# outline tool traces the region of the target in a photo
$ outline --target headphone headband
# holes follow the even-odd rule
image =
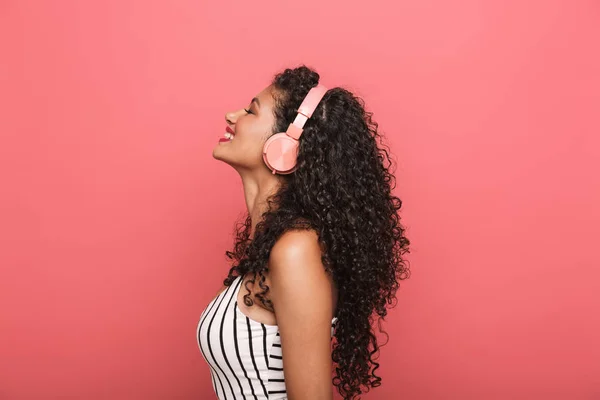
[[[289,125],[286,134],[294,139],[298,140],[303,131],[304,123],[310,118],[323,97],[327,91],[327,89],[323,84],[319,84],[315,87],[311,88],[298,109],[298,113],[293,123]]]

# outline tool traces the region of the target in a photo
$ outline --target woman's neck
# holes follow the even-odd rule
[[[242,181],[247,209],[251,220],[250,240],[254,237],[255,230],[256,226],[261,219],[263,214],[267,211],[268,207],[267,199],[278,191],[282,183],[282,177],[268,172],[263,173],[242,175]]]

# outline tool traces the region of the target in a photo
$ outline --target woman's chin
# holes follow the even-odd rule
[[[224,148],[222,147],[222,143],[217,143],[213,148],[212,153],[213,157],[217,159],[221,159],[223,155],[223,152]]]
[[[234,167],[235,164],[227,154],[226,155],[227,151],[222,151],[224,150],[223,148],[219,148],[219,146],[216,146],[213,150],[212,155],[214,159],[222,162],[233,167]]]
[[[212,152],[212,155],[214,159],[225,162],[227,161],[222,153],[221,149],[220,149],[217,147],[215,147]]]

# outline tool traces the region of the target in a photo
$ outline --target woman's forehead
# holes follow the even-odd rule
[[[267,86],[259,93],[255,96],[259,99],[261,108],[263,107],[263,104],[267,106],[271,107],[274,101],[274,98],[275,92],[272,86]]]

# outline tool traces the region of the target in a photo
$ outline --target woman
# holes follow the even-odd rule
[[[209,365],[214,389],[219,399],[333,399],[332,382],[344,399],[355,399],[357,395],[381,384],[381,378],[374,373],[379,365],[375,360],[379,347],[371,326],[375,317],[385,317],[399,286],[398,281],[408,277],[407,263],[402,257],[409,245],[398,215],[402,202],[390,192],[396,185],[388,152],[379,146],[381,137],[362,100],[343,88],[325,89],[319,82],[319,75],[305,66],[283,71],[244,108],[226,114],[227,131],[213,151],[213,157],[232,166],[241,175],[248,213],[245,223],[238,225],[234,251],[225,252],[233,264],[224,282],[225,286],[202,312],[197,332],[201,352]],[[286,131],[275,140],[270,136]]]

